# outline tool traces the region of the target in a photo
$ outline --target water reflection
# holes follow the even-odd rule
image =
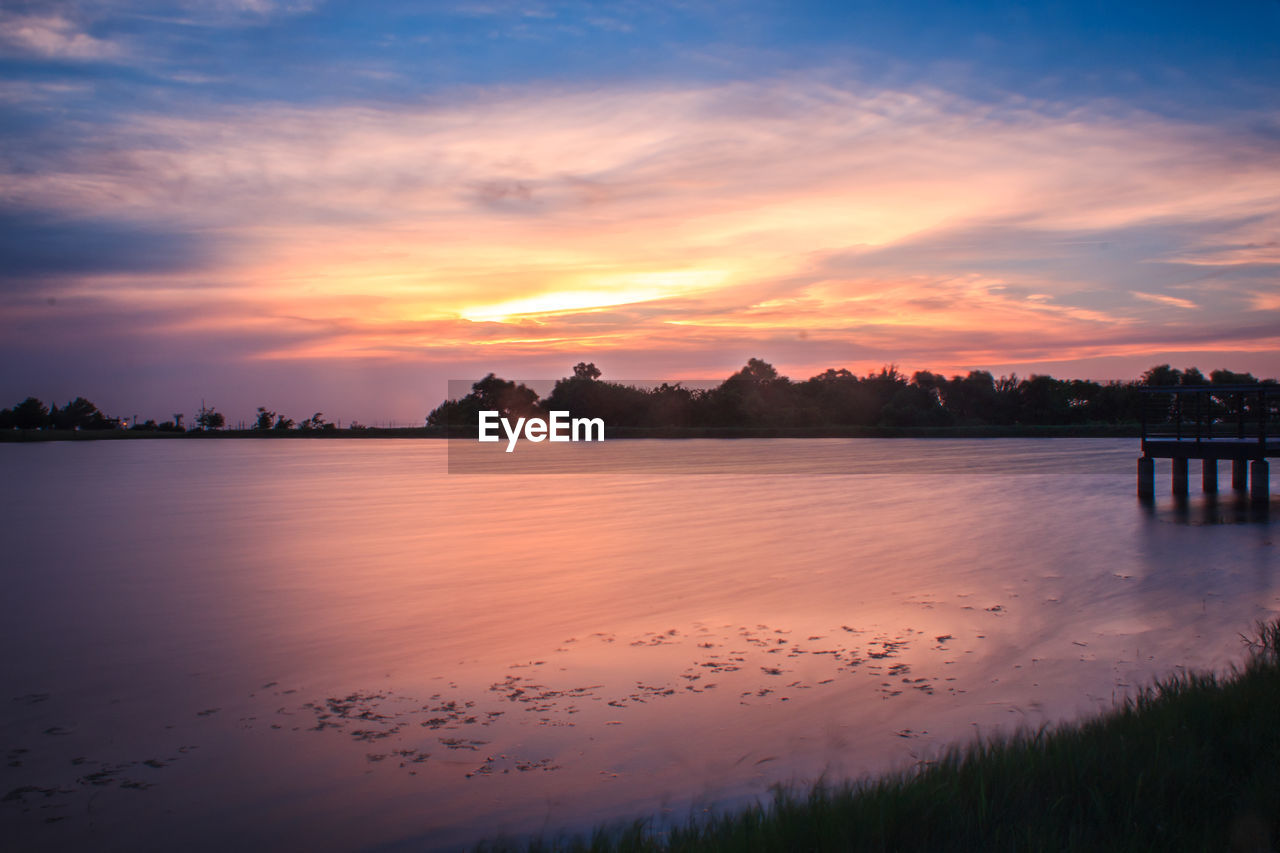
[[[133,442],[3,448],[7,588],[0,637],[10,649],[2,678],[12,699],[0,712],[9,758],[0,822],[21,844],[73,848],[103,837],[124,848],[159,836],[190,848],[396,845],[445,849],[491,835],[580,826],[601,818],[688,810],[755,796],[777,781],[874,772],[925,758],[974,732],[1071,718],[1107,705],[1132,687],[1180,665],[1221,666],[1239,657],[1237,634],[1278,606],[1269,520],[1223,497],[1143,507],[1133,499],[1132,442],[1107,440],[618,442],[609,467],[543,476],[449,476],[442,442],[366,441],[304,442]]]
[[[1266,525],[1270,523],[1276,510],[1275,501],[1263,502],[1254,501],[1245,493],[1214,494],[1208,493],[1199,495],[1169,495],[1163,501],[1149,500],[1139,500],[1139,504],[1151,519],[1160,522],[1193,525]]]

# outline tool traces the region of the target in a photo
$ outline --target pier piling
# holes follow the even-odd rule
[[[1172,459],[1172,491],[1175,496],[1186,496],[1188,493],[1188,474],[1189,466],[1188,459],[1184,457]]]
[[[1250,494],[1253,501],[1257,503],[1269,502],[1269,463],[1264,459],[1256,459],[1251,464],[1251,487]]]
[[[1154,459],[1149,457],[1140,457],[1137,461],[1138,485],[1138,498],[1146,500],[1154,499]]]
[[[1148,386],[1139,389],[1146,397],[1139,413],[1141,457],[1138,461],[1137,495],[1144,500],[1154,500],[1154,459],[1169,459],[1172,465],[1171,492],[1181,505],[1189,494],[1189,466],[1192,459],[1200,460],[1203,492],[1211,499],[1219,490],[1219,460],[1232,462],[1231,487],[1239,495],[1247,494],[1254,503],[1270,502],[1269,457],[1280,456],[1280,439],[1272,423],[1280,406],[1280,385],[1272,383],[1242,384],[1215,383],[1202,385]]]
[[[1216,493],[1218,490],[1218,481],[1217,458],[1204,458],[1202,461],[1202,490],[1206,493]]]

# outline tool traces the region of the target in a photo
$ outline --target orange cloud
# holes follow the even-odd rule
[[[309,334],[249,354],[269,358],[410,358],[480,350],[510,352],[702,347],[803,334],[808,341],[871,340],[890,350],[896,340],[918,352],[964,354],[953,363],[1059,349],[1084,356],[1184,342],[1191,322],[1229,330],[1199,302],[1138,281],[1141,264],[1156,264],[1167,279],[1172,267],[1236,267],[1275,260],[1258,224],[1280,201],[1280,156],[1244,137],[1149,116],[1056,111],[1023,101],[987,107],[938,91],[867,91],[798,78],[714,87],[556,91],[538,89],[477,91],[464,101],[356,107],[226,109],[200,118],[133,115],[49,170],[4,176],[4,200],[91,217],[165,222],[230,246],[214,268],[180,275],[81,276],[66,285],[69,293],[152,304],[224,307],[190,322],[269,328],[307,326]],[[1018,263],[989,243],[951,247],[935,240],[927,269],[905,249],[917,241],[974,226],[1124,242],[1126,229],[1157,229],[1179,226],[1177,243],[1115,261]],[[1251,283],[1253,305],[1275,306],[1274,284]],[[903,248],[892,264],[874,253]]]

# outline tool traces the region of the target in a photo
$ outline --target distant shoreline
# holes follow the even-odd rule
[[[920,427],[883,427],[861,426],[837,427],[618,427],[606,429],[606,439],[813,438],[1036,438],[1059,437],[1139,438],[1139,424],[1077,425],[995,425]],[[153,439],[168,440],[264,439],[271,440],[355,439],[443,439],[449,437],[445,429],[433,427],[310,430],[220,430],[181,432],[142,430],[0,430],[0,443]]]

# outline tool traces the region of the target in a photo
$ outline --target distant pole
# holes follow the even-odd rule
[[[1147,435],[1147,398],[1143,395],[1139,395],[1140,431],[1141,438],[1140,443],[1141,449],[1144,455],[1146,455]]]
[[[1260,418],[1259,436],[1260,452],[1259,459],[1265,459],[1265,450],[1267,430],[1267,420],[1269,404],[1266,398],[1266,394],[1264,390],[1259,390]]]
[[[1202,411],[1201,400],[1202,396],[1200,392],[1196,392],[1195,397],[1195,440],[1198,444],[1201,439]]]

